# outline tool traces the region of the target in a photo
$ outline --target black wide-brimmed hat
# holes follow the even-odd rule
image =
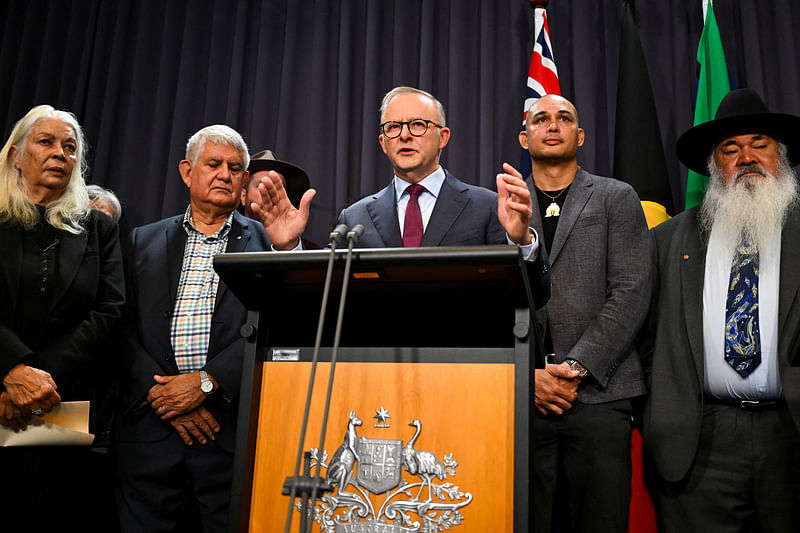
[[[676,144],[677,155],[682,163],[690,169],[704,175],[708,175],[707,159],[718,142],[730,136],[747,133],[764,133],[788,146],[788,158],[792,166],[800,164],[800,116],[770,112],[757,92],[753,89],[745,88],[729,92],[722,100],[716,113],[714,120],[692,127],[681,135]]]
[[[282,174],[287,182],[285,186],[289,200],[295,207],[299,206],[300,200],[305,192],[310,186],[310,182],[307,174],[303,169],[293,164],[279,160],[271,150],[264,150],[253,155],[248,166],[248,170],[251,176],[258,171],[269,170],[273,170]]]

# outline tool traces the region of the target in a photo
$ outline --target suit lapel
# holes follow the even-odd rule
[[[441,188],[422,239],[421,246],[438,246],[450,230],[458,217],[464,209],[468,202],[464,192],[468,189],[461,185],[449,172],[445,171],[445,179]]]
[[[83,261],[86,250],[88,237],[86,230],[77,235],[64,231],[58,231],[58,238],[61,242],[57,246],[61,248],[57,253],[59,257],[59,264],[55,274],[58,276],[58,281],[55,286],[55,291],[53,301],[54,304],[60,300],[72,283]]]
[[[186,234],[182,225],[183,216],[174,219],[172,224],[168,224],[165,231],[164,253],[167,260],[167,277],[166,282],[170,297],[169,301],[173,307],[177,299],[177,293],[183,261],[183,256],[186,244]]]
[[[232,253],[245,251],[251,235],[248,222],[235,211],[225,251],[223,253]],[[216,310],[223,296],[227,290],[227,286],[220,277],[215,302],[215,310]]]
[[[700,232],[696,220],[697,210],[692,215],[691,231],[685,232],[680,249],[680,272],[682,299],[684,306],[683,310],[688,337],[695,363],[698,378],[702,384],[704,375],[703,366],[704,357],[703,338],[703,304],[702,299],[704,280],[705,260],[707,245],[701,238]]]
[[[579,168],[575,178],[572,183],[568,192],[559,219],[553,239],[552,248],[549,252],[549,259],[552,266],[555,263],[558,257],[560,251],[567,240],[577,220],[584,209],[593,192],[593,182],[589,176],[583,170]]]
[[[379,235],[383,241],[386,247],[403,247],[396,207],[394,184],[392,180],[389,186],[379,192],[374,196],[372,201],[367,204],[366,209]]]

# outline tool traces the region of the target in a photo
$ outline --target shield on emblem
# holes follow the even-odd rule
[[[371,439],[361,436],[357,442],[356,448],[358,455],[357,480],[360,485],[364,487],[372,493],[379,494],[398,486],[401,467],[401,440]]]

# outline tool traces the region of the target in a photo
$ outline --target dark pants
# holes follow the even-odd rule
[[[777,406],[758,410],[747,410],[734,406],[711,404],[704,406],[702,431],[695,461],[686,478],[678,483],[668,483],[657,479],[651,489],[657,513],[659,533],[702,531],[718,533],[742,533],[746,532],[783,533],[797,532],[800,527],[800,434],[794,425],[785,402]]]
[[[111,459],[105,450],[81,446],[67,447],[56,446],[52,447],[18,447],[0,448],[0,501],[4,510],[4,516],[0,522],[0,532],[48,533],[55,531],[79,531],[89,533],[112,533],[117,531],[117,521],[113,498]]]
[[[196,442],[191,446],[186,446],[176,433],[161,441],[148,443],[130,443],[120,442],[116,444],[117,500],[121,532],[126,533],[157,533],[198,532],[211,533],[227,531],[232,477],[233,454],[220,448],[214,440],[203,445]]]
[[[534,529],[535,533],[563,532],[624,533],[627,526],[630,503],[632,406],[631,400],[619,400],[601,404],[587,404],[575,403],[570,411],[560,416],[543,416],[537,412],[534,419],[533,438],[534,454],[533,461]]]

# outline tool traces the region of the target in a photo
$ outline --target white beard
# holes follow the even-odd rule
[[[782,230],[789,208],[798,201],[798,187],[795,176],[785,156],[781,156],[778,177],[774,176],[761,167],[750,166],[737,171],[729,183],[724,183],[720,170],[714,162],[709,165],[710,181],[700,211],[700,222],[703,229],[710,234],[712,227],[719,232],[727,249],[734,250],[744,236],[757,249],[763,248],[768,242],[773,241]],[[754,171],[760,173],[763,177],[750,175],[740,179],[741,175]]]

